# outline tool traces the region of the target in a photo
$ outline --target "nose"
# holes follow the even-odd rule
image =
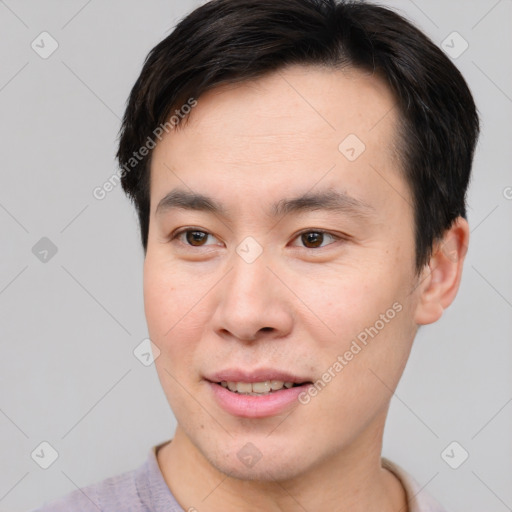
[[[293,306],[291,293],[276,276],[279,272],[271,262],[263,255],[251,263],[246,262],[238,254],[234,254],[231,268],[217,291],[217,307],[213,318],[215,331],[222,337],[232,337],[242,341],[255,341],[261,338],[276,338],[283,337],[290,333],[293,325]]]

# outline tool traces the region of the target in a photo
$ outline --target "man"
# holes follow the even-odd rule
[[[123,120],[118,155],[123,188],[137,207],[145,256],[144,275],[145,311],[159,378],[178,424],[172,439],[153,448],[144,466],[80,490],[39,510],[224,511],[443,511],[399,465],[381,457],[383,431],[392,393],[399,382],[419,326],[436,322],[457,294],[469,237],[465,198],[479,126],[475,105],[464,79],[445,55],[410,23],[388,9],[365,3],[336,3],[332,0],[213,0],[196,9],[151,51],[132,91]]]

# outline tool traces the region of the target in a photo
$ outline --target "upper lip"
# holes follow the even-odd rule
[[[229,382],[243,382],[250,383],[274,380],[286,382],[299,383],[311,382],[309,378],[291,374],[288,372],[270,368],[266,368],[255,370],[245,370],[232,368],[228,368],[211,374],[205,378],[210,381],[216,383],[224,381]]]

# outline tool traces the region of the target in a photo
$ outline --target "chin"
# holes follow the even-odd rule
[[[283,446],[282,440],[277,439],[273,442],[269,442],[269,439],[261,438],[257,440],[250,436],[242,436],[227,441],[223,446],[218,443],[213,447],[204,447],[203,454],[212,466],[222,473],[239,480],[269,482],[290,480],[299,476],[306,471],[313,463],[309,465],[299,447],[291,443],[287,446]]]

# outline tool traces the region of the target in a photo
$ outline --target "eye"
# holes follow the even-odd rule
[[[209,233],[201,230],[188,228],[178,231],[171,237],[171,241],[177,239],[185,245],[193,247],[200,247],[208,244],[205,243],[209,236],[214,236]]]
[[[334,241],[339,240],[342,238],[321,230],[310,230],[308,231],[304,231],[297,236],[297,238],[300,238],[301,242],[305,244],[305,248],[312,249],[321,247],[323,242],[325,241],[326,237],[331,239]]]
[[[310,230],[312,229],[299,233],[294,240],[300,239],[306,249],[312,249],[321,248],[343,238],[321,230]],[[201,247],[213,244],[205,244],[209,236],[215,238],[212,234],[202,230],[190,228],[186,228],[181,230],[180,230],[171,236],[171,241],[177,240],[186,246],[193,247]],[[331,239],[331,243],[324,244],[325,241]]]

